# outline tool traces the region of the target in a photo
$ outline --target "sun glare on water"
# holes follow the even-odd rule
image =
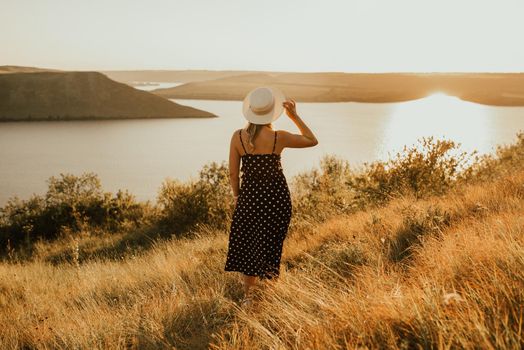
[[[395,104],[389,117],[384,132],[382,152],[381,158],[386,158],[388,152],[392,154],[402,150],[404,144],[408,146],[418,144],[417,140],[423,137],[432,136],[436,139],[447,139],[460,143],[460,151],[472,151],[476,149],[481,153],[491,152],[488,146],[490,123],[486,107],[482,105],[462,100],[457,97],[448,95],[442,92],[437,92],[427,97],[412,101]]]

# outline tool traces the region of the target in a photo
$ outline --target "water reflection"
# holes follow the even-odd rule
[[[182,85],[185,83],[173,82],[145,82],[135,81],[130,84],[130,85],[139,90],[147,91],[151,91],[156,89],[165,88],[170,88]]]
[[[394,105],[385,125],[384,136],[379,158],[387,158],[389,153],[393,154],[402,149],[404,145],[418,145],[417,140],[423,137],[433,136],[438,139],[449,139],[460,143],[460,150],[470,152],[476,149],[481,153],[487,153],[491,151],[493,145],[490,141],[493,118],[487,112],[489,107],[474,103],[461,100],[459,98],[442,93],[437,93],[422,99],[400,103]]]

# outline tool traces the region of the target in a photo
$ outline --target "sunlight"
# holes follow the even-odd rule
[[[412,101],[394,104],[392,111],[385,128],[380,157],[384,158],[388,157],[388,152],[392,155],[402,150],[403,146],[417,144],[417,138],[432,136],[438,139],[450,139],[461,144],[460,150],[470,152],[476,149],[481,153],[491,152],[489,139],[490,135],[490,121],[486,106],[462,100],[457,97],[448,95],[442,92],[436,92],[428,97]]]

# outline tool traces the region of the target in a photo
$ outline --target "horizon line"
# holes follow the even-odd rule
[[[334,73],[357,74],[523,74],[524,71],[357,71],[359,72],[351,71],[294,71],[272,70],[261,70],[239,69],[219,69],[197,68],[180,69],[172,68],[151,69],[149,68],[113,69],[73,69],[53,68],[37,66],[25,66],[9,64],[0,65],[2,67],[34,68],[46,70],[56,70],[68,72],[122,72],[126,71],[130,72],[137,71],[162,72],[171,71],[196,71],[219,72],[225,71],[238,72],[271,73],[298,73],[302,74],[315,73]]]

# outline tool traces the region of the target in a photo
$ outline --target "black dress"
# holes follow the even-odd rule
[[[239,135],[245,154],[241,156],[241,182],[239,193],[230,228],[228,251],[225,266],[225,271],[238,271],[247,275],[270,279],[279,275],[279,270],[283,244],[285,238],[287,234],[292,212],[292,207],[290,193],[282,168],[280,154],[274,153],[278,133],[275,131],[273,150],[271,154],[248,154],[245,148],[241,136],[241,129]]]

